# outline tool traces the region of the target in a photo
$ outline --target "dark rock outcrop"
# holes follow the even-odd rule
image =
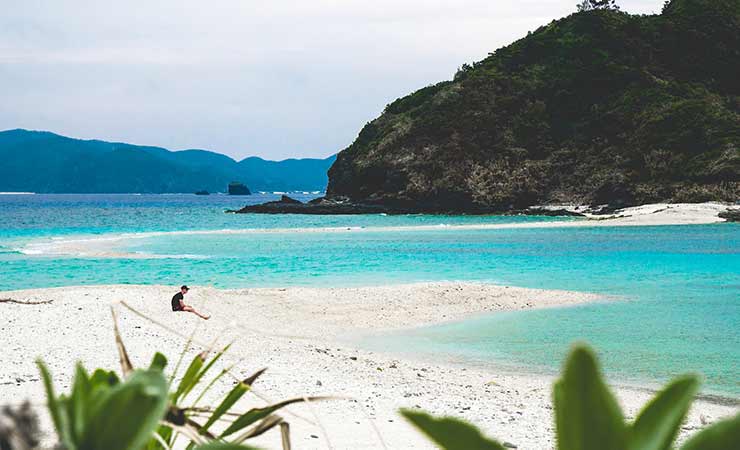
[[[285,214],[305,214],[328,215],[357,214],[398,214],[421,213],[440,213],[440,211],[429,211],[417,208],[412,205],[393,205],[358,203],[353,202],[346,198],[318,198],[304,203],[284,195],[279,200],[256,205],[251,205],[235,211],[231,210],[226,212],[240,213]],[[520,210],[510,211],[509,214],[526,215],[565,216],[583,216],[583,214],[562,208],[549,208],[533,207]],[[485,210],[466,211],[466,214],[487,214]],[[450,213],[459,212],[450,208]]]
[[[228,186],[228,195],[250,195],[251,193],[249,189],[243,183],[237,182],[231,182]]]
[[[718,213],[718,217],[722,218],[729,222],[740,222],[740,208],[730,208],[725,211]]]
[[[245,213],[284,214],[309,214],[326,215],[349,214],[396,213],[401,213],[403,211],[386,207],[381,205],[370,205],[353,203],[345,199],[337,198],[330,199],[324,198],[315,199],[305,203],[299,201],[283,195],[280,200],[265,203],[257,205],[250,205],[236,211],[228,211],[226,212]]]
[[[526,215],[548,216],[559,217],[567,216],[570,217],[585,217],[585,215],[581,213],[572,210],[561,208],[549,208],[535,207],[531,207],[521,211],[514,211],[511,213]]]

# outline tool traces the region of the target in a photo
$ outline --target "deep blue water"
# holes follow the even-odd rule
[[[67,285],[120,283],[211,284],[220,287],[299,285],[369,285],[431,280],[474,280],[528,287],[587,291],[608,295],[617,301],[565,308],[488,315],[460,322],[419,329],[374,340],[369,345],[428,356],[463,359],[469,362],[549,371],[557,369],[571,342],[585,340],[597,347],[608,374],[626,381],[658,382],[687,371],[698,371],[706,377],[705,392],[740,395],[740,226],[733,224],[649,227],[459,229],[451,225],[578,219],[409,215],[405,216],[367,215],[363,216],[237,215],[222,212],[278,196],[111,195],[0,195],[0,290]]]

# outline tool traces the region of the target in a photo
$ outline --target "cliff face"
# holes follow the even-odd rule
[[[347,197],[353,202],[429,211],[492,211],[514,209],[545,202],[569,202],[620,205],[661,201],[737,200],[740,191],[740,0],[673,0],[658,16],[633,16],[616,11],[598,10],[574,14],[541,28],[479,62],[461,67],[453,80],[426,87],[388,105],[382,115],[365,126],[351,146],[341,152],[329,172],[328,199]]]

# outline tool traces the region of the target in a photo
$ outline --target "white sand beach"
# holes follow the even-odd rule
[[[195,330],[195,343],[190,355],[217,339],[220,346],[235,341],[222,363],[235,364],[234,377],[245,378],[262,366],[269,370],[255,385],[257,396],[250,396],[249,404],[259,405],[295,396],[330,395],[341,398],[292,407],[282,413],[291,425],[294,448],[434,448],[396,413],[399,407],[418,407],[438,415],[451,415],[474,422],[490,435],[524,449],[554,448],[550,376],[475,368],[358,349],[347,337],[458,319],[481,313],[531,308],[572,306],[593,301],[614,301],[585,293],[537,290],[473,283],[418,283],[409,285],[359,288],[276,288],[225,290],[195,286],[185,300],[213,316],[205,322],[191,314],[170,312],[170,298],[177,288],[162,286],[94,286],[0,292],[0,298],[28,301],[53,300],[51,304],[29,305],[1,302],[0,346],[4,349],[0,377],[0,403],[18,403],[27,398],[41,406],[45,398],[33,359],[40,357],[49,364],[59,391],[69,389],[74,361],[81,360],[87,368],[118,368],[109,304],[117,310],[122,334],[135,365],[146,365],[155,350],[164,351],[173,366],[188,334]],[[682,439],[706,424],[738,412],[738,406],[698,400],[682,429]],[[614,387],[627,415],[632,418],[652,394],[644,388]],[[267,448],[279,448],[279,433],[270,432],[252,443]],[[166,329],[122,307],[120,300],[163,324]],[[234,379],[223,381],[213,393],[213,402],[228,390]]]
[[[676,225],[693,225],[725,222],[725,219],[718,217],[719,213],[726,211],[731,205],[715,202],[706,202],[704,203],[663,203],[643,205],[621,209],[609,215],[594,216],[593,214],[586,214],[587,218],[593,220],[598,220],[600,224],[607,225],[627,226]]]

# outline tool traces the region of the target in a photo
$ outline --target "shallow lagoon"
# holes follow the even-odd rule
[[[498,314],[401,333],[367,343],[371,346],[486,365],[493,364],[546,372],[556,370],[571,341],[584,339],[598,347],[608,373],[627,382],[658,382],[685,371],[698,371],[706,376],[706,391],[738,397],[740,389],[740,226],[733,224],[689,226],[455,230],[451,225],[542,221],[557,219],[524,217],[408,216],[276,216],[223,214],[224,210],[275,197],[270,195],[245,197],[177,195],[60,195],[4,196],[0,196],[0,290],[83,284],[154,283],[178,285],[183,282],[227,287],[295,285],[366,285],[436,280],[471,280],[550,289],[582,290],[610,296],[609,302],[578,307]],[[83,257],[59,243],[85,238],[82,248],[97,248],[104,256]]]

